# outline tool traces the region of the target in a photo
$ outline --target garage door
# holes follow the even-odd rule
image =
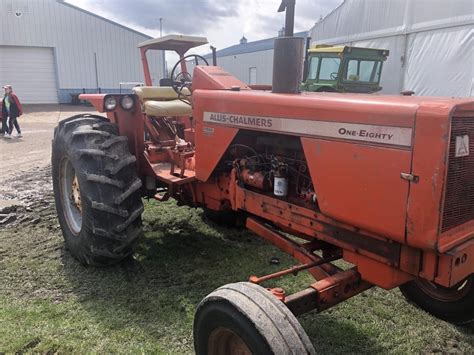
[[[22,103],[58,103],[58,95],[54,57],[52,48],[20,47],[0,46],[0,86],[7,84],[11,84]]]

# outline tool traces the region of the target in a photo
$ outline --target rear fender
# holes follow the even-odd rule
[[[96,111],[101,113],[106,112],[104,107],[104,103],[105,97],[108,95],[104,94],[80,94],[79,97],[80,100],[87,101],[96,109]]]

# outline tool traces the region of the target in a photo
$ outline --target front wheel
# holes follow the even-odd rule
[[[195,350],[198,355],[247,354],[314,354],[315,351],[307,335],[296,318],[287,307],[267,290],[257,285],[245,282],[224,285],[211,293],[199,304],[194,321],[194,342]]]
[[[414,303],[422,309],[430,313],[436,317],[455,324],[468,324],[474,322],[474,273],[472,275],[451,288],[447,288],[422,279],[417,279],[400,286],[400,289],[405,298]]]

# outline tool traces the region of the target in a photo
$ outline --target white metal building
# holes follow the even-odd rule
[[[240,41],[240,44],[225,48],[216,52],[217,56],[217,65],[221,67],[242,81],[248,84],[271,84],[273,72],[273,51],[275,38],[270,38],[258,41],[248,42],[244,36]],[[306,38],[307,32],[298,32],[294,36]],[[212,55],[209,54],[204,57],[209,60],[212,60]]]
[[[151,38],[144,34],[59,0],[0,0],[0,85],[11,84],[23,103],[70,103],[72,93],[91,92],[117,92],[120,82],[143,82],[143,73],[137,44]],[[153,79],[158,80],[161,76],[160,54],[156,53],[149,57]]]
[[[382,76],[383,93],[398,93],[403,90],[414,90],[416,95],[445,96],[474,96],[474,0],[392,0],[388,1],[362,0],[345,0],[341,5],[312,28],[309,35],[312,39],[312,44],[343,44],[355,46],[389,49],[390,55],[384,66]]]

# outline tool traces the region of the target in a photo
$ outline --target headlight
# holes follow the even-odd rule
[[[125,110],[130,110],[134,105],[134,101],[133,97],[129,96],[130,95],[126,95],[122,97],[120,103],[121,107]]]
[[[117,106],[117,101],[115,97],[113,96],[109,96],[105,98],[104,106],[107,111],[111,111],[115,109]]]

